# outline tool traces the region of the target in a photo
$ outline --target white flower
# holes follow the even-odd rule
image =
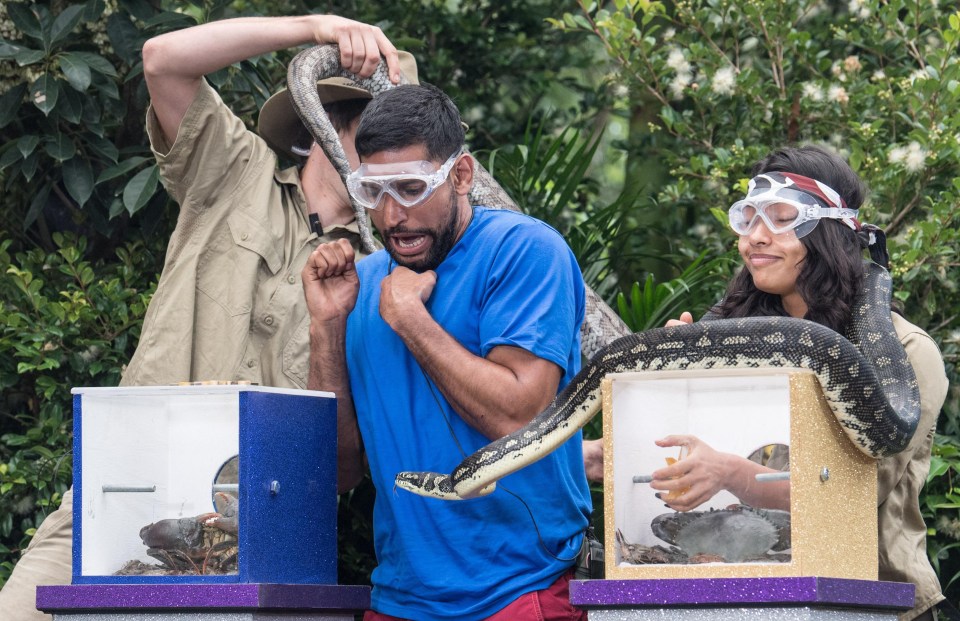
[[[836,85],[831,85],[828,89],[827,94],[827,98],[844,106],[849,101],[849,97],[846,91],[842,86]]]
[[[882,69],[878,69],[874,71],[870,79],[875,82],[879,82],[886,79],[886,74]]]
[[[930,76],[922,69],[918,69],[909,76],[909,80],[911,84],[912,84],[919,80],[925,80]]]
[[[888,155],[888,161],[893,164],[901,163],[905,158],[907,150],[903,147],[898,146],[891,149]]]
[[[868,18],[871,13],[869,7],[866,7],[864,0],[850,0],[848,4],[848,10],[852,16],[859,18],[862,20]]]
[[[711,82],[711,88],[717,94],[722,96],[726,95],[730,95],[734,92],[736,84],[736,74],[734,68],[730,66],[726,66],[721,68],[715,73]]]
[[[628,97],[629,93],[629,89],[626,85],[622,83],[617,83],[613,88],[613,93],[614,97],[622,99]]]
[[[819,102],[823,100],[824,96],[822,88],[817,84],[810,82],[803,83],[802,94],[803,98],[807,99],[814,102]]]
[[[672,27],[665,30],[663,35],[663,39],[664,41],[668,41],[672,39],[675,35],[676,34],[676,30]]]
[[[677,100],[682,99],[684,94],[684,89],[691,83],[693,78],[690,73],[679,73],[670,83],[668,87],[672,99]]]
[[[690,73],[691,68],[689,63],[686,59],[682,50],[676,47],[672,47],[669,53],[665,64],[679,74],[684,73]]]
[[[916,141],[912,141],[908,146],[906,150],[906,154],[904,160],[904,165],[907,170],[911,172],[917,172],[923,169],[928,152]]]

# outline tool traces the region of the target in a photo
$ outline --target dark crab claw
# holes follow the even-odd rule
[[[141,528],[139,534],[144,544],[149,548],[157,548],[171,550],[184,550],[201,546],[203,539],[203,532],[199,521],[193,517],[188,518],[166,519],[155,522]]]

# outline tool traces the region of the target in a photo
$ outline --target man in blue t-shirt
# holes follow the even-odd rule
[[[373,573],[372,609],[364,619],[586,619],[585,613],[570,606],[567,587],[591,509],[579,434],[542,460],[503,479],[491,495],[455,502],[425,498],[394,489],[394,478],[399,471],[451,471],[467,455],[529,422],[580,369],[579,328],[584,316],[584,287],[577,262],[559,234],[544,223],[522,214],[470,205],[469,197],[475,162],[464,150],[464,131],[456,106],[441,91],[429,86],[401,86],[375,98],[361,117],[355,141],[361,164],[347,182],[351,194],[367,207],[386,247],[356,265],[349,243],[323,244],[312,254],[302,274],[310,314],[311,366],[307,387],[334,392],[338,398],[339,484],[342,492],[355,486],[363,476],[365,457],[378,493],[373,511],[378,566]]]

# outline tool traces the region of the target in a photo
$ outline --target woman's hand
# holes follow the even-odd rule
[[[679,326],[693,323],[693,318],[691,313],[686,311],[681,314],[679,319],[671,319],[666,322],[664,327],[668,327]]]
[[[656,441],[658,447],[685,447],[686,456],[669,466],[652,473],[653,480],[650,485],[653,489],[669,492],[658,496],[670,507],[679,511],[689,511],[708,501],[719,491],[727,488],[727,481],[732,466],[730,454],[717,451],[695,436],[689,435],[671,435]]]

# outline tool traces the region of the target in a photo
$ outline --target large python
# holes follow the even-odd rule
[[[315,85],[318,80],[338,76],[348,78],[375,96],[394,86],[388,76],[385,63],[381,62],[371,77],[363,79],[341,68],[339,48],[335,45],[325,45],[307,49],[297,54],[288,67],[288,89],[299,117],[333,164],[339,175],[344,179],[351,173],[350,166],[338,137],[324,110]],[[586,358],[592,358],[604,345],[631,332],[619,316],[593,290],[587,287],[585,317],[581,330],[581,350]],[[495,208],[519,211],[518,207],[481,164],[476,161],[473,185],[470,194],[471,204]],[[370,253],[377,248],[372,236],[365,208],[350,197],[359,227],[363,247]]]
[[[844,431],[861,452],[876,458],[901,451],[910,441],[919,419],[919,394],[916,377],[892,325],[889,308],[890,278],[885,269],[871,262],[866,270],[865,286],[855,306],[847,338],[815,322],[785,317],[760,317],[706,321],[694,324],[658,329],[622,337],[604,348],[568,385],[547,408],[524,427],[493,442],[464,459],[449,476],[435,473],[407,472],[397,474],[396,486],[415,493],[447,499],[469,498],[491,492],[497,480],[541,458],[570,438],[601,409],[601,380],[610,373],[633,371],[774,367],[810,369],[816,374],[827,402]]]
[[[397,475],[396,486],[418,494],[445,499],[469,498],[492,492],[496,481],[548,455],[577,432],[601,409],[600,381],[608,374],[628,371],[776,367],[809,369],[815,373],[828,403],[845,433],[864,454],[877,458],[903,450],[913,435],[919,419],[919,393],[915,375],[895,332],[890,315],[891,280],[885,269],[871,263],[866,266],[864,285],[856,301],[846,337],[817,323],[779,316],[707,321],[623,336],[626,327],[595,294],[588,301],[582,350],[591,360],[546,409],[524,427],[485,446],[463,460],[450,475],[424,472],[405,472]],[[317,80],[339,74],[353,80],[374,95],[391,86],[382,63],[372,77],[362,81],[339,66],[339,50],[333,45],[303,51],[290,64],[287,83],[300,117],[343,177],[351,172],[339,141],[322,108],[315,86]],[[516,206],[483,168],[478,165],[473,203],[516,210]],[[363,208],[354,204],[366,248],[375,248]]]

